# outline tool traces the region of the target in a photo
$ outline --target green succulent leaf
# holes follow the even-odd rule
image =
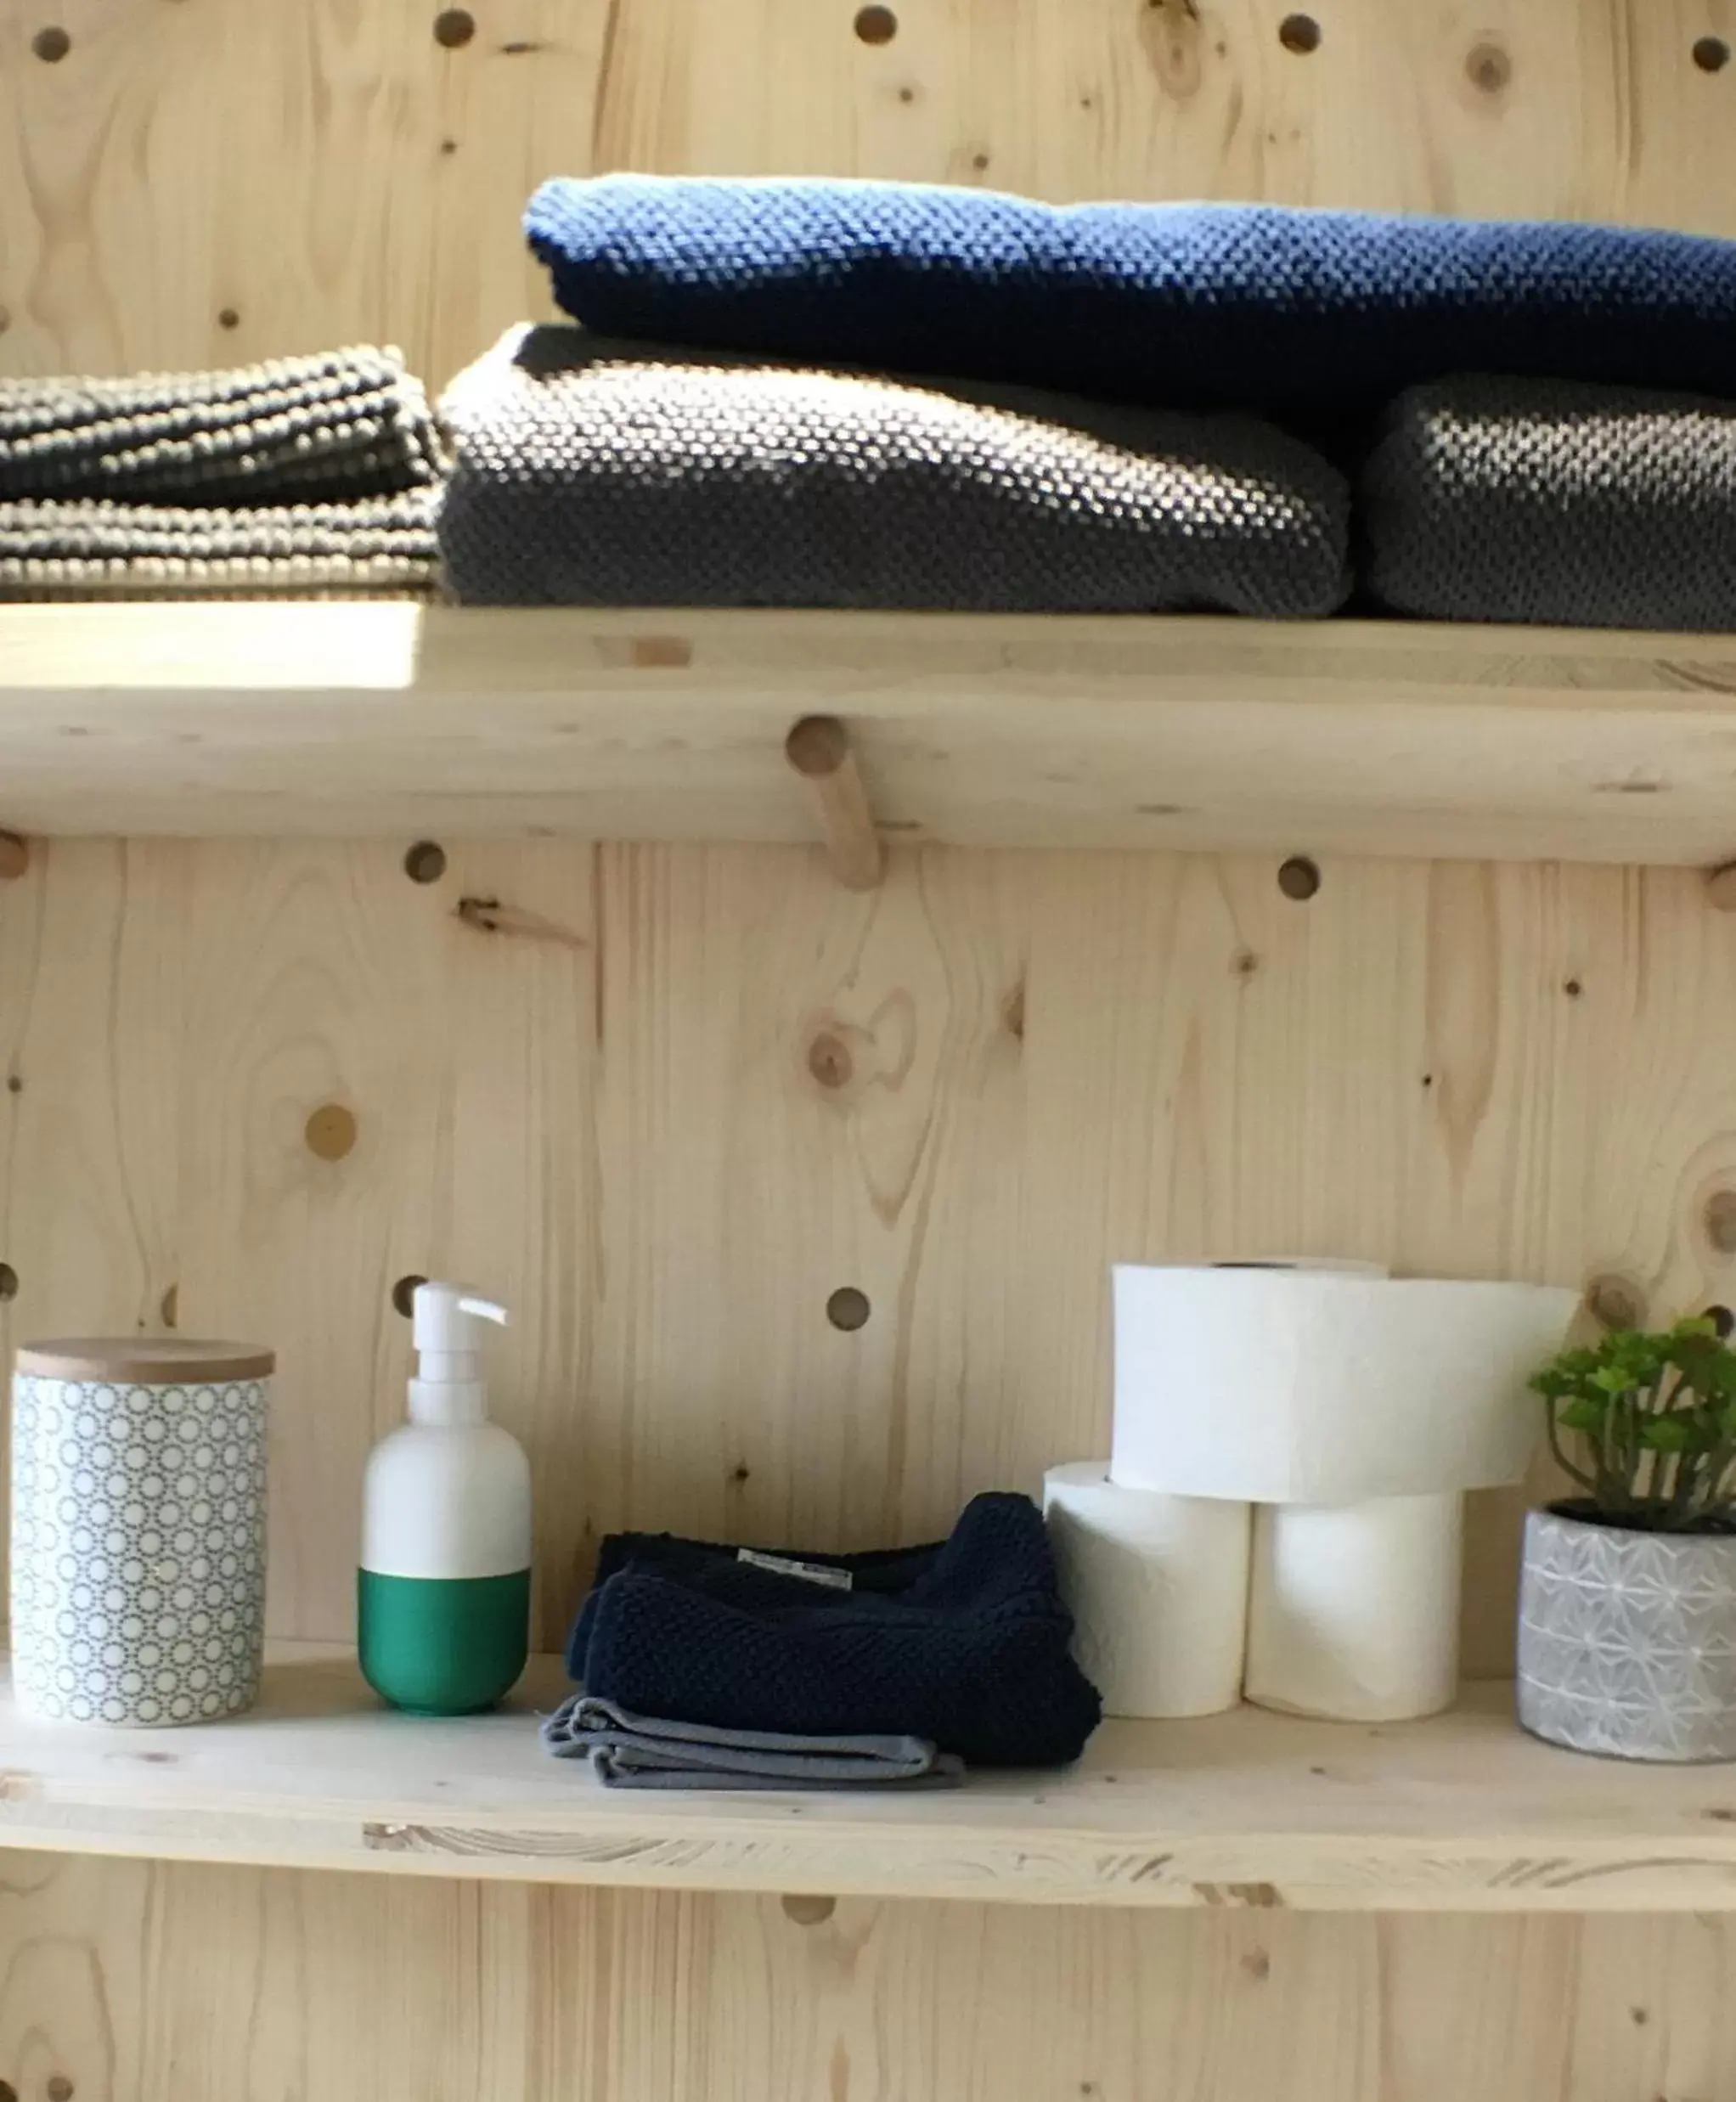
[[[1558,1412],[1558,1420],[1563,1426],[1578,1431],[1596,1434],[1601,1431],[1608,1412],[1608,1400],[1583,1397],[1570,1402]]]

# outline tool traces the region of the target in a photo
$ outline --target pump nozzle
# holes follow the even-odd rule
[[[483,1398],[477,1336],[472,1325],[478,1318],[504,1326],[508,1318],[505,1309],[463,1285],[427,1281],[416,1288],[413,1298],[413,1339],[419,1358],[417,1375],[411,1383],[411,1413],[414,1419],[426,1422],[481,1420]]]

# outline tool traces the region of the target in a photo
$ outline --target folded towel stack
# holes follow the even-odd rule
[[[0,381],[0,592],[10,596],[427,590],[438,558],[433,533],[442,461],[423,392],[395,352],[356,348],[216,373]]]
[[[1333,611],[1349,591],[1349,486],[1338,467],[1229,392],[1213,415],[1190,348],[1130,386],[1115,383],[1113,344],[1149,321],[1074,297],[1040,251],[1066,214],[986,193],[853,183],[705,182],[617,177],[546,184],[530,202],[527,228],[578,330],[519,333],[457,381],[442,406],[455,437],[455,475],[441,527],[448,586],[459,599],[483,603],[699,603],[995,611],[1214,611],[1303,618]],[[1096,353],[1055,354],[1076,327],[1109,330]],[[1103,285],[1134,268],[1113,234],[1100,259]]]
[[[1736,244],[1670,232],[1564,223],[1484,223],[1249,205],[1047,204],[984,191],[870,181],[617,177],[547,182],[528,202],[525,228],[572,324],[518,328],[454,383],[442,405],[455,452],[451,476],[420,388],[392,352],[350,350],[219,374],[0,383],[0,595],[427,589],[439,559],[449,595],[480,605],[687,605],[984,611],[1209,611],[1318,618],[1349,600],[1426,618],[1705,629],[1736,626],[1728,550],[1736,533]]]
[[[561,1755],[590,1755],[601,1778],[620,1785],[724,1785],[736,1774],[744,1785],[938,1781],[957,1777],[960,1763],[1045,1767],[1075,1759],[1101,1716],[1099,1699],[1070,1655],[1071,1628],[1040,1512],[1025,1496],[991,1493],[972,1500],[944,1543],[854,1555],[768,1553],[662,1536],[619,1534],[604,1542],[596,1582],[572,1631],[568,1669],[583,1688],[544,1727],[545,1743]]]
[[[1736,244],[1677,234],[1561,223],[1480,223],[1236,205],[1049,205],[986,192],[873,182],[616,178],[546,183],[529,203],[526,229],[566,312],[611,341],[572,344],[564,381],[533,353],[510,379],[495,361],[455,392],[459,487],[446,547],[458,595],[755,603],[1327,612],[1344,595],[1344,497],[1329,465],[1258,419],[1283,420],[1342,450],[1360,472],[1361,582],[1378,606],[1435,617],[1707,628],[1732,623],[1722,546],[1736,532],[1736,495],[1707,436],[1736,397]],[[537,548],[544,520],[568,544],[564,562]],[[907,520],[908,562],[866,543],[897,538]],[[1364,462],[1363,437],[1384,416],[1389,433]]]

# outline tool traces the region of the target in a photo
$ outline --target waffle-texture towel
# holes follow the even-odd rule
[[[955,1786],[963,1779],[962,1762],[925,1740],[906,1735],[803,1736],[762,1731],[730,1730],[633,1715],[610,1702],[576,1693],[543,1722],[541,1734],[545,1746],[557,1757],[589,1759],[594,1772],[606,1786],[639,1789],[752,1790],[856,1788],[901,1789]]]
[[[574,1628],[567,1663],[586,1693],[641,1716],[671,1717],[710,1727],[826,1737],[860,1734],[920,1737],[975,1766],[1047,1766],[1075,1759],[1101,1716],[1101,1702],[1068,1652],[1073,1622],[1062,1599],[1040,1513],[1026,1496],[997,1493],[974,1498],[944,1543],[856,1555],[792,1553],[741,1560],[741,1549],[659,1536],[614,1535],[604,1542],[596,1584]]]
[[[1364,583],[1388,610],[1440,620],[1691,630],[1736,631],[1736,404],[1685,396],[1508,378],[1467,377],[1411,391],[1393,405],[1384,436],[1367,462],[1361,488]]]
[[[393,349],[352,348],[213,372],[0,380],[0,499],[87,499],[195,506],[352,500],[426,487],[439,477],[439,452],[422,387]]]
[[[1673,233],[1554,223],[1482,223],[1237,205],[1089,204],[1062,207],[980,190],[843,180],[714,179],[623,175],[546,182],[528,203],[525,229],[565,311],[600,332],[783,357],[1005,380],[1095,396],[1164,404],[1340,413],[1380,403],[1407,386],[1456,371],[1492,370],[1686,389],[1736,397],[1736,244]]]
[[[430,488],[350,502],[245,508],[170,507],[93,500],[0,502],[0,599],[292,595],[338,595],[426,593],[433,588],[437,562],[434,522],[438,492]]]
[[[910,384],[854,371],[808,369],[610,343],[570,327],[518,330],[455,380],[440,406],[456,453],[439,531],[448,591],[471,604],[663,604],[1042,611],[1212,609],[1277,617],[1325,615],[1347,590],[1349,489],[1337,471],[1308,447],[1251,418],[1185,416],[1029,394]]]

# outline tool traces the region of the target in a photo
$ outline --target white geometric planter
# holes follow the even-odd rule
[[[1571,1750],[1634,1760],[1687,1763],[1736,1760],[1736,1536],[1671,1536],[1588,1522],[1565,1506],[1528,1514],[1519,1609],[1517,1693],[1519,1720],[1532,1733]]]

